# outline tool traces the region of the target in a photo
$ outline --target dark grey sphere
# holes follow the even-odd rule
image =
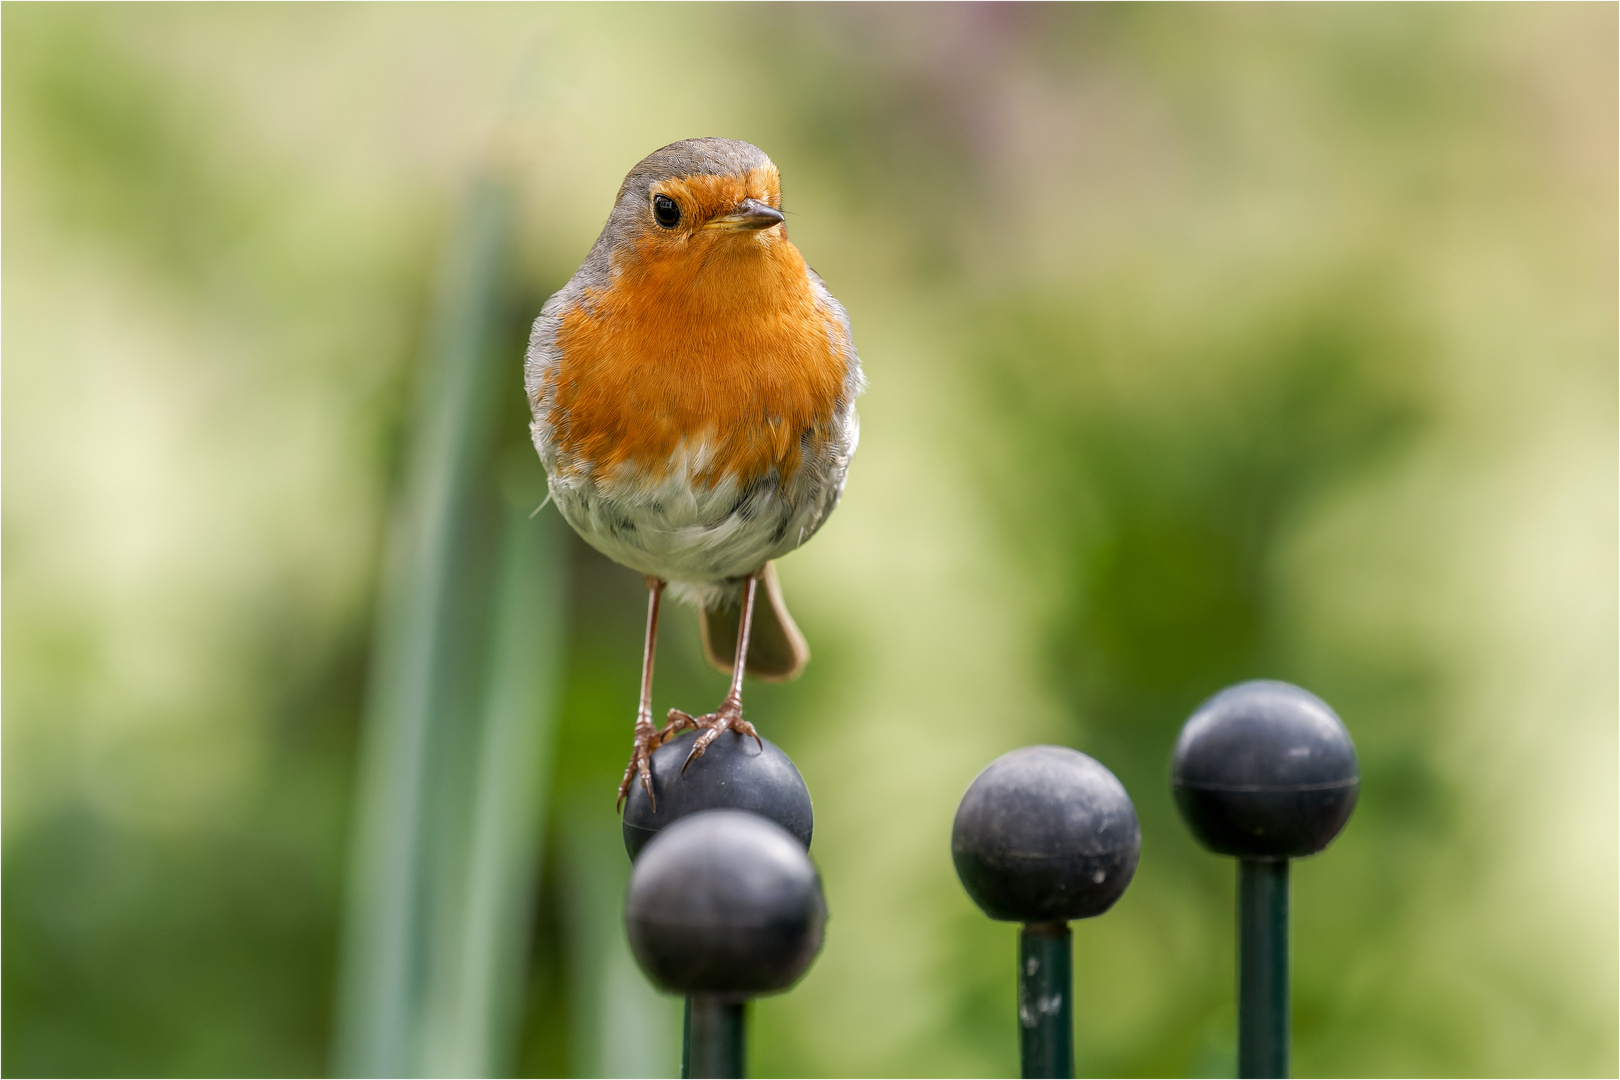
[[[952,852],[957,872],[969,896],[993,919],[1024,922],[1065,921],[1099,915],[1113,905],[1124,892],[1137,867],[1141,834],[1133,805],[1123,786],[1107,768],[1079,751],[1057,746],[1033,746],[1015,750],[996,759],[975,778],[960,803],[952,832]]]
[[[625,806],[622,829],[625,846],[632,860],[660,830],[690,814],[710,809],[738,809],[753,812],[776,822],[809,848],[813,829],[812,805],[806,784],[789,757],[767,739],[762,747],[749,737],[724,731],[682,775],[696,732],[683,732],[653,753],[650,764],[657,813],[639,782],[633,784]]]
[[[715,994],[741,998],[784,990],[805,972],[821,946],[826,913],[819,877],[799,840],[772,822],[754,814],[734,809],[697,812],[665,828],[648,844],[633,866],[625,917],[632,951],[649,979],[661,989],[678,994]]]
[[[1257,680],[1228,687],[1201,705],[1184,726],[1173,755],[1172,784],[1176,802],[1189,828],[1204,846],[1220,854],[1259,859],[1293,858],[1323,850],[1341,830],[1355,806],[1359,789],[1359,767],[1351,737],[1336,713],[1319,698],[1296,686],[1279,681]]]

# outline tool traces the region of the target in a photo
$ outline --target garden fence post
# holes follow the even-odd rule
[[[685,767],[694,733],[687,732],[659,748],[651,757],[652,794],[635,785],[625,807],[623,834],[633,865],[625,918],[633,953],[655,987],[685,996],[681,1077],[743,1077],[746,1073],[746,1004],[752,997],[786,990],[806,971],[820,948],[826,913],[819,877],[807,855],[813,825],[808,790],[793,763],[773,744],[729,733],[711,745],[704,756]]]
[[[1208,850],[1238,858],[1238,1076],[1247,1078],[1289,1076],[1291,1042],[1289,859],[1319,853],[1336,837],[1352,813],[1359,790],[1359,768],[1351,737],[1334,711],[1314,695],[1287,683],[1255,680],[1228,688],[1202,704],[1182,729],[1172,761],[1172,789],[1187,827]]]
[[[1022,1077],[1072,1077],[1073,1071],[1072,954],[1070,921],[1101,915],[1122,896],[1137,867],[1140,833],[1135,810],[1123,786],[1104,766],[1078,751],[1056,746],[1033,746],[1010,752],[990,764],[970,785],[959,806],[952,832],[952,854],[960,880],[971,898],[992,919],[1024,923],[1019,936],[1017,1009]]]

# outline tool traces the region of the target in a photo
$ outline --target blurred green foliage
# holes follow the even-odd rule
[[[1117,771],[1143,816],[1142,870],[1115,912],[1076,929],[1078,1065],[1088,1075],[1219,1075],[1232,1069],[1232,867],[1197,850],[1173,816],[1165,764],[1178,726],[1202,697],[1242,677],[1286,677],[1334,702],[1357,740],[1366,779],[1358,814],[1331,852],[1296,869],[1296,1061],[1299,1074],[1613,1075],[1616,1047],[1616,16],[1614,7],[630,6],[6,6],[3,34],[4,600],[3,1069],[12,1074],[314,1074],[330,1062],[337,944],[373,605],[435,276],[472,176],[513,177],[521,202],[509,394],[491,439],[490,490],[536,491],[518,372],[527,321],[584,256],[625,170],[653,147],[699,133],[749,138],[783,167],[792,235],[849,309],[873,388],[862,401],[864,440],[839,514],[781,573],[816,657],[799,683],[750,689],[749,715],[801,765],[817,804],[815,848],[833,911],[826,950],[800,988],[754,1006],[758,1075],[1011,1075],[1013,929],[984,921],[957,889],[947,853],[951,812],[971,776],[999,752],[1037,740],[1076,745]],[[629,968],[613,907],[626,874],[611,808],[634,708],[644,599],[639,578],[571,544],[568,651],[534,924],[517,1072],[540,1075],[642,1074],[668,1062],[679,1016]],[[667,618],[654,706],[708,707],[725,686],[702,662],[691,617]]]

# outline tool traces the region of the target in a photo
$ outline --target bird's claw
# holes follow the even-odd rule
[[[725,731],[730,730],[753,739],[763,749],[762,741],[753,725],[743,718],[740,699],[728,695],[716,712],[695,717],[679,709],[672,709],[668,712],[666,725],[657,735],[660,744],[687,727],[700,731],[681,769],[682,776],[692,762],[703,756],[708,747]]]
[[[656,813],[656,804],[651,781],[650,759],[651,751],[661,744],[667,736],[654,729],[650,715],[641,714],[637,717],[632,755],[620,784],[616,806],[616,812],[622,811],[623,806],[629,795],[633,782],[638,778],[647,795],[651,809]]]

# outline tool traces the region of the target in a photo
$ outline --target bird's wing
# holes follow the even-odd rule
[[[562,358],[557,338],[564,316],[577,306],[591,304],[591,292],[605,286],[610,273],[605,236],[597,241],[586,261],[561,290],[548,299],[532,326],[525,356],[524,373],[525,390],[532,414],[531,437],[551,480],[557,480],[557,451],[551,413],[556,394],[555,375]]]

